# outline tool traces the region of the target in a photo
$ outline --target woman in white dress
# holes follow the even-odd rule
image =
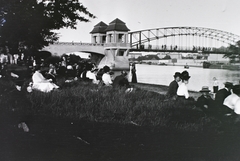
[[[106,85],[107,86],[111,86],[113,82],[112,81],[111,75],[109,74],[110,70],[110,67],[106,66],[103,67],[104,73],[102,77],[102,80],[105,86]]]
[[[47,79],[40,73],[41,69],[40,71],[40,66],[36,66],[35,70],[36,70],[32,77],[33,85],[32,84],[32,89],[38,90],[44,92],[49,92],[53,90],[53,89],[57,89],[60,87],[50,81],[53,81],[50,79]]]
[[[190,77],[188,72],[187,71],[183,71],[181,74],[182,83],[180,84],[177,90],[177,93],[178,99],[187,99],[189,98],[189,94],[188,89],[186,85],[187,85]]]

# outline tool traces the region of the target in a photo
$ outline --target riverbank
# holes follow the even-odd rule
[[[139,88],[141,89],[150,91],[158,93],[164,95],[166,94],[168,90],[168,86],[162,85],[147,84],[145,83],[131,83],[134,87]],[[189,91],[190,97],[193,97],[196,101],[198,97],[202,95],[201,94],[200,92],[193,91]]]

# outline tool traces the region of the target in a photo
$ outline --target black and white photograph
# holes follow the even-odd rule
[[[239,0],[82,0],[0,0],[0,161],[240,161],[240,154],[240,91],[240,18]]]

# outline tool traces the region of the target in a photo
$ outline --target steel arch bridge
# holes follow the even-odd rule
[[[150,50],[177,50],[193,52],[193,50],[202,50],[212,52],[219,52],[219,50],[216,50],[218,47],[226,45],[233,44],[240,40],[240,36],[234,34],[229,32],[209,28],[199,27],[167,27],[165,28],[157,28],[141,30],[137,31],[129,32],[130,45],[133,50],[145,50],[143,49]],[[154,40],[156,43],[155,47],[153,44]],[[227,52],[225,47],[223,52]],[[146,48],[146,43],[148,44]]]

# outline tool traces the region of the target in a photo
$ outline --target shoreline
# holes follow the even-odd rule
[[[150,91],[158,93],[164,95],[166,94],[168,90],[168,86],[162,85],[151,84],[143,83],[129,83],[132,85],[136,88],[140,88],[141,89]],[[193,91],[189,90],[189,94],[191,98],[192,96],[196,101],[198,97],[201,96],[201,93],[196,91]]]
[[[202,64],[188,64],[189,68],[192,67],[194,67],[206,69],[221,69],[235,71],[240,69],[240,65],[238,64],[211,64],[208,68],[204,68]],[[181,63],[182,64],[176,63],[175,64],[169,63],[162,64],[152,63],[150,64],[146,63],[141,63],[144,64],[149,65],[164,66],[179,66],[183,67],[187,64],[183,64]]]

